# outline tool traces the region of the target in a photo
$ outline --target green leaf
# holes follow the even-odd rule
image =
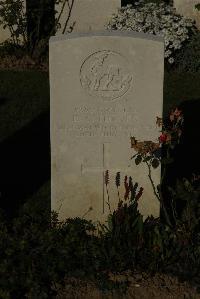
[[[140,155],[138,155],[135,160],[135,164],[138,165],[140,164],[142,160],[142,156]]]
[[[153,168],[157,168],[159,165],[160,164],[158,159],[154,158],[151,163],[151,164]]]
[[[141,236],[143,232],[143,216],[141,215],[139,215],[138,222],[138,231]]]
[[[148,156],[144,158],[143,161],[143,162],[147,162],[147,161],[151,160],[152,156]]]
[[[200,12],[200,3],[199,3],[195,5],[195,9],[199,10]]]
[[[136,154],[134,155],[129,159],[132,159],[136,157],[138,155]]]
[[[108,227],[111,232],[113,229],[112,215],[110,214],[109,213],[108,220]]]
[[[192,192],[193,190],[193,188],[191,184],[187,179],[183,179],[184,185],[187,191]]]

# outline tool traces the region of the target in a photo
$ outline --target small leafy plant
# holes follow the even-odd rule
[[[199,3],[195,5],[195,10],[196,8],[199,12],[200,10],[200,3]]]
[[[12,41],[14,45],[26,44],[27,43],[27,39],[26,26],[27,22],[24,4],[24,1],[20,0],[12,1],[14,0],[6,0],[4,1],[0,1],[0,25],[3,25],[3,29],[8,28],[10,32]]]
[[[70,19],[75,0],[53,0],[54,6],[61,3],[61,9],[55,22],[47,36],[41,38],[40,33],[42,29],[41,19],[43,15],[44,11],[49,9],[49,4],[42,1],[40,8],[29,13],[31,17],[36,20],[36,25],[32,32],[28,36],[27,31],[27,26],[28,18],[24,5],[24,0],[7,0],[3,1],[0,1],[0,25],[2,25],[4,29],[8,28],[12,37],[5,42],[7,43],[11,43],[13,50],[13,55],[15,54],[15,50],[20,46],[26,53],[36,60],[40,61],[40,60],[47,52],[48,44],[50,36],[54,35],[61,26],[60,21],[62,15],[65,8],[68,7],[68,14],[64,23],[64,27],[61,33],[70,32],[73,30],[74,24],[70,24]],[[55,9],[53,13],[58,13]]]
[[[118,205],[116,209],[112,212],[110,208],[109,198],[109,191],[108,187],[109,181],[109,169],[105,173],[105,182],[107,190],[108,205],[110,213],[108,217],[108,225],[103,224],[99,223],[99,228],[98,233],[104,241],[103,251],[104,259],[104,263],[112,270],[114,265],[120,270],[126,269],[127,265],[134,264],[134,260],[132,254],[136,254],[137,249],[141,246],[142,242],[143,226],[143,216],[139,213],[138,208],[138,201],[143,194],[143,190],[142,186],[138,191],[138,182],[133,183],[132,177],[125,176],[123,182],[125,191],[123,198],[121,198],[118,189],[121,184],[121,177],[120,172],[116,172],[115,183],[117,189],[118,199]],[[105,248],[109,248],[109,253],[104,252]]]
[[[199,212],[200,193],[199,184],[199,175],[193,174],[193,178],[190,182],[187,178],[178,179],[174,190],[171,186],[168,186],[169,194],[170,198],[167,200],[171,205],[172,216],[169,214],[164,204],[162,186],[166,184],[166,174],[167,166],[173,162],[173,151],[180,142],[184,127],[184,117],[182,111],[176,107],[171,110],[168,118],[163,122],[162,118],[157,117],[157,121],[156,122],[159,127],[162,126],[161,134],[158,139],[159,143],[154,143],[150,141],[138,142],[135,137],[131,137],[131,147],[137,152],[131,159],[135,158],[135,164],[137,165],[142,162],[146,163],[148,170],[148,175],[155,195],[161,204],[161,209],[164,213],[167,224],[170,228],[177,227],[177,230],[184,231],[184,234],[188,236],[199,229],[199,221],[200,217]],[[162,163],[163,168],[160,185],[156,187],[152,179],[151,174],[152,168],[157,168]],[[177,207],[182,207],[181,209]],[[171,218],[173,222],[172,224]]]

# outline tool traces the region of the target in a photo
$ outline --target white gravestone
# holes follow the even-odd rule
[[[138,166],[130,159],[135,153],[131,147],[130,136],[134,136],[139,140],[150,140],[158,142],[159,130],[156,126],[156,116],[162,116],[164,65],[164,43],[163,39],[150,35],[138,33],[120,33],[106,31],[102,33],[80,34],[72,34],[60,37],[51,37],[50,42],[49,62],[50,66],[51,148],[52,170],[51,209],[57,211],[61,220],[71,217],[82,217],[93,220],[105,221],[109,213],[108,196],[112,212],[118,205],[118,191],[123,200],[125,191],[124,186],[124,179],[125,175],[133,177],[133,183],[138,182],[140,186],[144,188],[144,193],[139,202],[139,209],[144,216],[152,215],[159,216],[159,203],[155,197],[148,176],[147,166],[142,164]],[[160,181],[160,168],[152,171],[152,176],[156,186]],[[121,175],[121,184],[118,190],[115,184],[115,176],[118,171]],[[104,185],[104,177],[106,170],[109,170],[109,185]]]
[[[9,39],[11,36],[9,29],[7,28],[4,29],[2,24],[1,26],[0,24],[0,43],[2,43]]]
[[[174,0],[174,6],[176,9],[177,13],[178,13],[188,18],[190,18],[196,21],[196,25],[199,30],[200,28],[200,11],[195,8],[196,3],[197,4],[200,4],[200,0]]]
[[[101,31],[105,29],[105,26],[108,22],[112,15],[117,12],[117,9],[121,7],[121,0],[68,0],[66,3],[66,0],[62,0],[61,3],[56,5],[55,7],[58,12],[56,14],[56,18],[58,18],[63,6],[63,12],[60,19],[61,28],[58,29],[56,35],[62,34],[65,24],[66,20],[67,20],[69,15],[70,15],[68,24],[67,29],[71,26],[73,27],[73,32]]]

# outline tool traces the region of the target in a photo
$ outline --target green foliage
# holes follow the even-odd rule
[[[20,0],[3,0],[5,1],[0,1],[0,24],[3,25],[3,29],[7,28],[10,30],[12,42],[16,45],[20,45],[20,38],[22,38],[22,43],[26,44],[27,40],[26,28],[26,24],[27,20],[26,19],[26,15],[24,11],[25,9],[24,5],[24,1]]]
[[[162,186],[165,184],[164,181],[166,178],[166,172],[167,166],[173,162],[173,157],[172,153],[174,149],[180,142],[183,129],[184,119],[182,112],[178,107],[171,109],[171,110],[168,116],[165,120],[157,116],[156,124],[160,127],[162,127],[161,134],[158,139],[159,142],[157,143],[150,141],[143,141],[138,142],[136,138],[133,136],[130,137],[131,143],[131,147],[136,151],[135,155],[131,157],[131,159],[135,158],[135,164],[137,165],[142,162],[146,164],[148,171],[148,176],[155,196],[159,201],[161,205],[161,209],[164,213],[166,222],[171,226],[172,226],[163,198],[162,190]],[[161,178],[160,185],[156,186],[155,185],[152,178],[152,168],[154,169],[158,168],[161,162],[163,167],[162,172]]]
[[[91,236],[87,233],[94,229],[92,223],[79,219],[68,219],[63,223],[59,223],[55,213],[52,214],[52,222],[48,224],[47,215],[24,213],[21,217],[14,220],[12,224],[7,228],[2,222],[0,232],[1,236],[0,241],[1,254],[0,273],[1,276],[0,287],[1,292],[8,293],[11,298],[24,298],[26,293],[32,298],[50,298],[56,293],[52,288],[52,284],[61,283],[65,273],[68,274],[75,272],[84,270],[91,273],[92,261],[90,259],[92,256],[90,248],[91,242],[90,243]]]
[[[137,251],[141,246],[143,230],[143,217],[139,212],[137,208],[137,202],[135,201],[129,204],[120,202],[116,211],[109,217],[108,222],[108,228],[104,225],[100,225],[102,230],[99,232],[102,240],[102,244],[101,248],[99,248],[104,259],[104,265],[109,269],[115,271],[123,271],[129,267],[134,268],[136,261],[136,257]]]
[[[200,192],[199,187],[195,187],[194,183],[185,179],[178,182],[176,188],[171,192],[174,198],[187,203],[175,225],[172,229],[167,225],[162,223],[159,218],[148,217],[145,221],[138,210],[138,184],[127,178],[126,188],[130,187],[131,195],[119,203],[117,209],[109,215],[107,224],[99,224],[98,228],[90,221],[78,218],[70,219],[60,222],[57,213],[53,212],[50,214],[46,209],[42,211],[31,203],[27,203],[21,211],[20,216],[7,224],[5,219],[1,213],[0,226],[0,297],[5,298],[38,298],[54,298],[59,291],[58,285],[62,286],[66,277],[86,277],[95,281],[101,289],[111,289],[124,286],[112,285],[105,273],[112,271],[117,272],[136,268],[151,272],[160,271],[167,271],[187,275],[189,271],[191,277],[200,275],[200,236],[199,229],[200,211],[199,206]]]
[[[26,51],[26,48],[22,45],[15,44],[13,43],[8,42],[10,41],[5,41],[4,43],[0,45],[0,57],[3,58],[9,56],[15,56],[17,58],[21,58],[25,55]]]
[[[200,186],[194,187],[193,184],[187,179],[185,178],[181,180],[177,180],[175,191],[173,188],[169,187],[170,192],[171,190],[171,195],[173,199],[173,202],[178,203],[183,207],[179,213],[179,215],[177,215],[177,211],[175,209],[174,214],[175,216],[176,214],[176,225],[181,227],[181,230],[185,229],[183,230],[188,233],[186,235],[191,234],[195,232],[198,232],[200,227]]]
[[[191,36],[188,42],[185,46],[184,48],[180,49],[180,51],[176,53],[175,64],[171,69],[172,71],[185,72],[195,73],[200,72],[200,32],[197,32],[197,34],[193,36]]]
[[[24,1],[22,0],[6,0],[4,1],[0,1],[0,24],[3,24],[3,29],[8,28],[11,35],[11,39],[8,39],[6,42],[11,44],[11,46],[16,48],[20,45],[24,47],[26,54],[31,54],[33,57],[34,46],[36,45],[30,44],[30,38],[27,34],[27,13],[25,12]],[[40,29],[40,21],[41,13],[37,11],[32,11],[33,16],[37,21],[37,29]],[[42,43],[42,46],[38,33],[35,36],[35,41],[37,46],[41,48],[46,48],[46,44]],[[42,51],[45,49],[40,49],[40,53]]]
[[[61,0],[53,0],[54,4],[52,7],[52,2],[48,0],[41,0],[39,9],[32,9],[29,13],[29,17],[36,22],[34,26],[28,37],[27,30],[28,25],[27,14],[25,11],[24,4],[24,0],[6,0],[4,1],[0,1],[0,25],[3,25],[4,30],[6,28],[10,31],[11,39],[6,40],[16,47],[20,45],[24,47],[25,53],[29,55],[37,61],[40,61],[48,57],[48,45],[50,36],[54,35],[60,26],[60,19],[62,15],[63,10],[67,5],[69,9],[69,14],[66,19],[62,34],[66,31],[72,31],[74,25],[73,23],[70,27],[69,23],[72,9],[73,8],[74,0],[71,2],[68,0],[63,1]],[[53,24],[46,23],[44,26],[41,22],[42,18],[44,18],[44,12],[49,11],[50,15],[53,6],[62,3],[61,7],[61,11]],[[50,28],[45,36],[41,36],[41,31],[44,29],[43,26],[46,28]],[[53,15],[57,12],[54,8]]]
[[[137,155],[136,159],[135,160],[135,164],[138,165],[142,162],[142,156],[141,155]]]
[[[199,3],[195,5],[195,8],[200,11],[200,3]]]

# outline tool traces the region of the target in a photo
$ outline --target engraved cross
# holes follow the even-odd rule
[[[103,197],[103,212],[104,214],[105,206],[105,183],[104,181],[105,171],[113,172],[116,173],[122,171],[130,171],[130,168],[126,168],[122,166],[115,168],[111,168],[110,165],[109,160],[110,162],[110,143],[103,143],[102,146],[102,166],[89,166],[81,164],[81,174],[88,173],[88,172],[93,173],[102,173],[103,183],[102,189]]]

